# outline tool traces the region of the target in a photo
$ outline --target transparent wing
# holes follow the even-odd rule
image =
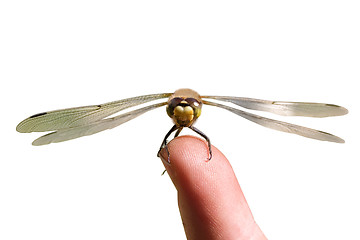
[[[169,97],[172,93],[164,93],[162,94],[156,94],[140,96],[121,100],[107,103],[99,105],[95,105],[65,109],[46,112],[33,115],[18,124],[16,130],[23,133],[36,132],[50,131],[64,129],[91,124],[104,118],[127,108],[131,107],[154,100]]]
[[[294,116],[317,117],[323,117],[338,116],[347,114],[348,110],[345,108],[337,105],[321,103],[303,102],[294,102],[274,101],[264,100],[258,99],[237,97],[219,96],[204,96],[201,98],[207,98],[230,102],[232,103],[248,109],[264,111],[274,113],[279,115],[288,116]]]
[[[224,105],[207,101],[203,101],[204,104],[215,106],[225,109],[234,113],[242,117],[260,125],[276,130],[295,134],[306,137],[319,140],[340,143],[344,143],[344,140],[332,134],[313,129],[300,126],[263,117],[250,113],[237,109]]]
[[[116,127],[134,118],[135,118],[144,113],[151,110],[167,104],[166,102],[162,103],[155,104],[138,109],[115,117],[103,119],[98,121],[93,122],[87,125],[80,126],[58,130],[45,135],[35,140],[32,144],[36,146],[65,141],[81,137],[90,135],[109,129]]]

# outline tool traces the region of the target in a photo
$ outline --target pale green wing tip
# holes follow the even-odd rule
[[[341,116],[345,115],[349,113],[348,109],[347,109],[344,107],[336,105],[328,104],[326,105],[335,107],[336,110],[332,116]]]
[[[337,143],[345,143],[345,140],[339,137],[332,134],[327,133],[330,137],[330,139],[326,139],[326,141]]]
[[[33,141],[32,144],[34,146],[40,146],[48,144],[49,143],[43,144],[45,143],[39,143],[41,142],[37,141],[39,139],[37,139]]]
[[[16,131],[21,133],[21,130],[18,124],[16,127]]]
[[[341,115],[345,115],[349,113],[348,109],[347,109],[343,107],[341,107],[342,111],[343,114]]]
[[[53,142],[47,140],[46,137],[49,135],[54,133],[55,132],[50,132],[52,133],[49,133],[38,138],[33,141],[32,144],[34,146],[38,146],[47,145]]]
[[[22,133],[26,133],[26,131],[22,128],[23,122],[23,121],[19,123],[16,127],[16,131]]]

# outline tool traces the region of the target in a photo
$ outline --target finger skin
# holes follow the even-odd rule
[[[230,164],[224,155],[216,148],[212,145],[212,159],[208,162],[208,150],[207,143],[201,139],[190,136],[182,136],[174,139],[168,144],[168,148],[170,155],[170,165],[167,161],[167,151],[163,149],[160,154],[166,169],[174,184],[178,192],[178,203],[186,235],[188,240],[237,239],[243,240],[252,239],[266,239],[258,226],[255,222],[235,175]]]

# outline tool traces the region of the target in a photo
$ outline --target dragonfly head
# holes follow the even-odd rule
[[[174,97],[169,99],[168,104],[166,109],[169,116],[177,126],[186,127],[188,127],[192,125],[200,115],[201,113],[202,102],[196,99],[197,98],[187,97]]]

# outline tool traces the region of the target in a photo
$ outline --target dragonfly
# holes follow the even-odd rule
[[[255,123],[271,129],[294,134],[313,139],[324,141],[339,143],[345,143],[343,139],[332,134],[322,131],[264,117],[245,111],[241,109],[232,107],[227,105],[233,104],[246,109],[268,112],[283,116],[295,116],[314,117],[318,118],[344,115],[348,113],[347,108],[332,104],[309,102],[296,102],[264,100],[252,98],[225,96],[201,96],[196,91],[189,89],[179,89],[172,93],[164,93],[139,96],[97,105],[92,105],[58,110],[39,113],[31,116],[22,121],[17,125],[16,130],[21,133],[40,132],[53,131],[34,140],[31,144],[36,146],[65,141],[94,134],[105,130],[114,128],[143,114],[149,111],[166,105],[166,111],[168,115],[173,121],[174,125],[165,136],[160,147],[159,154],[162,149],[167,147],[168,139],[173,132],[175,132],[174,138],[176,138],[185,127],[189,128],[201,136],[207,141],[209,153],[209,161],[212,156],[210,139],[202,132],[193,126],[201,114],[202,104],[218,107],[227,110]],[[167,101],[153,104],[112,117],[109,116],[129,108],[167,97]],[[230,104],[225,105],[218,102],[225,102]]]

